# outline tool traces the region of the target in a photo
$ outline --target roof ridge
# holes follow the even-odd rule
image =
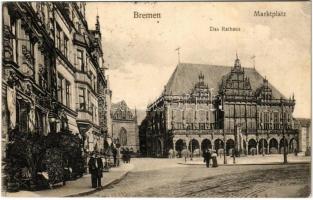
[[[182,66],[194,65],[203,66],[217,67],[232,68],[235,66],[229,65],[222,65],[216,64],[200,63],[194,63],[186,62],[182,62],[178,64],[177,67]],[[246,71],[246,69],[254,71],[258,71],[255,68],[251,67],[240,66],[242,67],[240,68],[244,68]]]

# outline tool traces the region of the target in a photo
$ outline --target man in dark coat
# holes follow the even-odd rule
[[[90,158],[88,163],[89,171],[91,175],[92,188],[96,188],[97,186],[97,172],[96,161],[95,156],[93,153]]]
[[[112,151],[114,163],[114,166],[117,166],[117,149],[114,147],[112,147]]]
[[[93,154],[88,163],[90,174],[91,172],[92,187],[95,188],[101,187],[101,182],[103,167],[102,159],[96,154]]]
[[[97,185],[98,187],[102,187],[101,182],[101,180],[103,176],[103,165],[102,158],[96,154],[97,166],[98,166],[97,171],[98,172],[97,177]]]
[[[206,148],[203,152],[203,155],[202,155],[204,159],[203,163],[204,162],[206,162],[207,155],[208,151]]]
[[[206,167],[208,167],[209,169],[211,157],[211,152],[209,151],[207,151],[205,161],[206,159]]]

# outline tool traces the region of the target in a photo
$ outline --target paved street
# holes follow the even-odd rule
[[[226,166],[221,166],[217,168],[207,168],[203,165],[179,165],[177,159],[159,159],[145,158],[143,159],[132,159],[132,163],[135,167],[122,181],[101,191],[91,194],[91,196],[106,197],[304,197],[309,195],[310,182],[309,178],[310,174],[310,164],[267,165],[248,165]]]

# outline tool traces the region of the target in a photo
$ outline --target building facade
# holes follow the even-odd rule
[[[311,121],[310,119],[300,118],[296,118],[295,121],[295,128],[298,130],[299,134],[299,151],[305,153],[305,155],[311,155],[311,139],[312,134],[311,129]]]
[[[112,104],[111,112],[112,118],[112,138],[115,144],[120,144],[121,149],[122,148],[127,148],[131,151],[135,153],[139,152],[139,138],[136,109],[134,113],[127,105],[125,101],[122,101],[115,104]]]
[[[2,83],[2,147],[2,154],[5,158],[4,148],[9,141],[10,132],[14,131],[42,135],[47,135],[53,132],[67,132],[78,136],[82,139],[84,152],[88,154],[93,151],[103,152],[105,138],[108,133],[110,110],[110,103],[111,91],[108,87],[108,82],[104,72],[108,69],[104,65],[99,18],[97,16],[95,29],[91,30],[88,26],[85,15],[85,3],[81,2],[68,3],[64,2],[8,2],[3,4],[3,26]]]
[[[227,155],[232,148],[239,153],[249,154],[253,152],[258,153],[282,153],[285,145],[287,151],[291,152],[298,148],[298,133],[294,126],[292,114],[295,106],[295,101],[293,97],[287,98],[282,94],[253,68],[243,68],[237,56],[233,67],[179,63],[164,89],[161,96],[147,108],[147,116],[142,125],[141,136],[141,146],[145,149],[148,156],[166,156],[170,149],[174,149],[179,153],[184,147],[193,152],[201,152],[205,149],[214,149],[220,152],[225,149]]]

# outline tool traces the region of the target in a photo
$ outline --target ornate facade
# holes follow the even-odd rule
[[[254,69],[242,67],[239,59],[237,56],[233,67],[180,63],[175,70],[168,82],[161,96],[153,103],[148,106],[147,111],[147,116],[142,125],[141,136],[141,145],[148,156],[166,156],[169,150],[173,149],[179,152],[185,147],[191,151],[198,150],[200,153],[203,149],[212,148],[218,151],[225,148],[228,155],[230,149],[234,149],[238,152],[248,154],[254,151],[258,153],[282,153],[284,145],[291,152],[298,148],[298,133],[294,126],[292,114],[295,106],[295,101],[293,97],[287,98],[282,94]]]
[[[93,30],[89,29],[85,16],[85,3],[45,2],[11,2],[3,4],[3,30],[2,101],[2,137],[5,144],[8,140],[8,133],[13,130],[24,132],[29,132],[46,135],[51,132],[58,132],[67,131],[80,136],[84,141],[85,152],[98,151],[103,151],[104,139],[108,132],[108,119],[110,112],[107,100],[111,97],[111,92],[108,87],[103,58],[99,17]]]
[[[122,101],[115,104],[112,104],[111,112],[112,118],[112,138],[115,144],[119,144],[123,148],[127,148],[133,152],[138,152],[139,148],[139,138],[137,120],[137,118],[136,109],[134,113],[127,105],[125,101]]]

